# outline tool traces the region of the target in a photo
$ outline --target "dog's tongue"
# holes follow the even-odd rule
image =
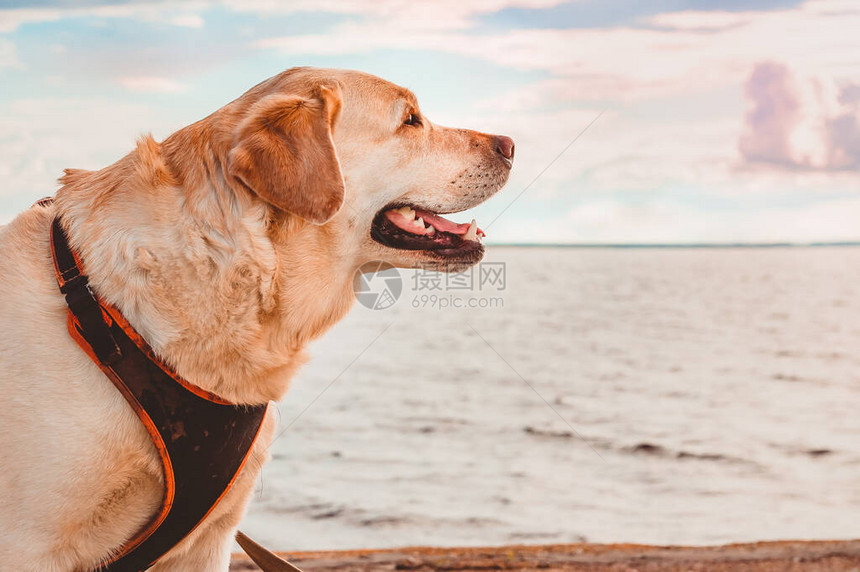
[[[418,209],[414,209],[417,217],[423,218],[424,222],[430,224],[441,231],[459,235],[464,235],[470,227],[470,223],[455,223],[439,215]],[[483,235],[483,231],[478,227],[477,233]]]
[[[407,207],[402,207],[398,209],[392,209],[385,212],[386,217],[399,228],[413,234],[431,234],[436,231],[451,233],[471,240],[485,236],[485,232],[476,226],[474,221],[470,223],[455,223],[435,213]],[[473,233],[469,232],[473,225],[475,226]],[[432,230],[424,225],[432,225]]]

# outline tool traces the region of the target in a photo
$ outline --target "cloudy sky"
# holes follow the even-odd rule
[[[0,224],[40,197],[54,193],[63,167],[100,168],[127,153],[137,135],[150,131],[158,139],[220,107],[256,83],[292,65],[311,65],[363,69],[413,89],[425,112],[434,122],[511,135],[517,143],[517,159],[508,188],[474,213],[495,242],[649,242],[824,241],[860,239],[860,1],[846,0],[469,0],[405,1],[303,0],[194,0],[167,2],[0,1]]]

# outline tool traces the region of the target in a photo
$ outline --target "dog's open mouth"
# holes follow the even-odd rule
[[[468,223],[455,223],[437,214],[416,206],[388,206],[377,214],[371,227],[371,235],[374,240],[388,247],[405,250],[418,250],[425,251],[447,259],[466,259],[475,257],[479,259],[483,252],[481,241],[485,234],[477,225],[475,219]]]

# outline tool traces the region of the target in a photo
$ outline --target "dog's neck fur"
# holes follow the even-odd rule
[[[117,307],[157,353],[185,379],[234,403],[255,404],[282,397],[296,369],[305,361],[304,345],[343,317],[352,305],[350,253],[336,243],[331,228],[315,226],[275,210],[252,194],[227,183],[222,169],[229,144],[229,133],[213,133],[214,122],[204,120],[179,131],[159,145],[150,137],[142,138],[133,152],[101,171],[67,171],[55,201],[73,247],[80,253],[94,289],[105,301]]]

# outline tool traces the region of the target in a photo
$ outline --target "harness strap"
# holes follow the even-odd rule
[[[144,424],[162,461],[165,488],[160,508],[150,521],[98,569],[107,572],[140,572],[150,567],[162,556],[181,541],[203,521],[231,487],[250,454],[265,417],[267,405],[241,406],[230,403],[182,379],[157,357],[140,335],[132,328],[117,309],[99,300],[90,287],[80,259],[72,250],[58,216],[52,223],[51,242],[57,281],[69,307],[68,328],[72,337],[114,384]]]
[[[111,332],[108,324],[104,321],[101,308],[89,284],[87,275],[82,274],[80,262],[75,254],[68,245],[66,235],[60,225],[59,218],[55,218],[52,224],[51,234],[53,259],[60,291],[64,294],[67,305],[80,324],[82,329],[88,332],[88,340],[92,349],[100,363],[111,364],[123,356]]]

